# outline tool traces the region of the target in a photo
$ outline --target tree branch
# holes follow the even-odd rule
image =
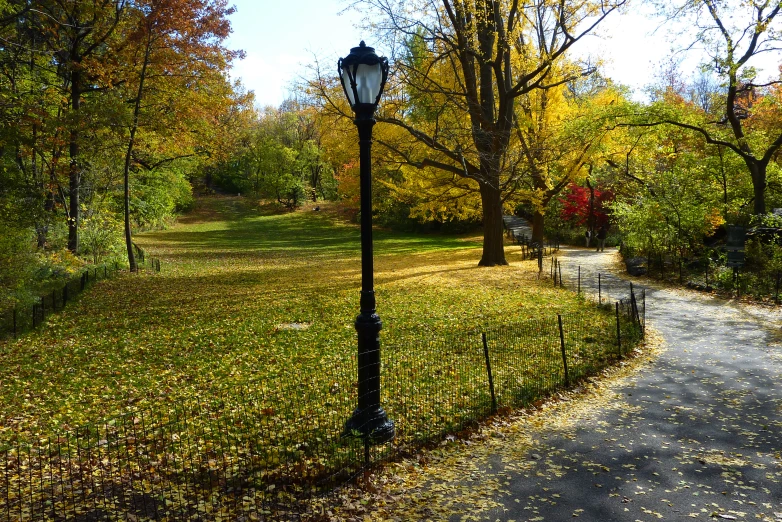
[[[377,121],[394,125],[402,128],[417,140],[433,150],[443,154],[453,161],[464,165],[465,170],[462,174],[472,177],[480,175],[480,169],[466,160],[460,152],[451,150],[447,147],[432,137],[421,131],[395,118],[381,117],[376,117]]]

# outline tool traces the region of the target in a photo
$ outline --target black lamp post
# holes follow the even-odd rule
[[[383,325],[376,311],[376,303],[373,282],[372,203],[371,176],[371,156],[372,130],[375,123],[374,115],[388,76],[388,63],[385,57],[377,57],[373,48],[369,47],[362,41],[359,47],[352,48],[348,56],[339,60],[338,67],[341,83],[355,116],[354,122],[358,128],[360,151],[360,190],[362,286],[360,302],[360,313],[354,324],[358,333],[358,406],[345,424],[345,435],[358,434],[369,443],[384,443],[394,438],[394,425],[380,405],[380,348],[379,333]]]

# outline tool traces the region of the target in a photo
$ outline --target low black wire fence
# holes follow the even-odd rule
[[[608,272],[602,272],[590,266],[582,266],[576,263],[564,264],[558,257],[552,257],[548,266],[548,276],[555,286],[572,290],[599,305],[608,306],[617,302],[621,304],[641,299],[645,302],[646,288],[635,288],[634,285]],[[640,324],[645,324],[643,317]],[[640,307],[645,311],[645,306]]]
[[[396,425],[396,438],[390,443],[371,445],[365,439],[344,435],[344,424],[355,406],[357,359],[350,355],[313,362],[313,368],[298,369],[295,378],[266,379],[222,395],[211,391],[203,398],[139,411],[48,438],[0,443],[0,519],[12,521],[185,520],[292,520],[317,516],[331,491],[373,465],[464,429],[500,410],[527,406],[604,368],[625,355],[644,334],[645,298],[625,287],[626,298],[593,313],[562,315],[476,329],[410,337],[389,335],[383,348],[382,405]]]
[[[17,306],[0,313],[0,339],[7,338],[15,338],[42,325],[48,316],[62,310],[71,301],[97,281],[112,277],[119,269],[117,264],[88,267],[76,275],[69,278],[60,287],[40,296],[35,302],[27,306]]]
[[[555,234],[550,237],[546,237],[543,241],[532,241],[532,226],[528,220],[517,216],[503,215],[503,227],[508,238],[521,248],[522,260],[538,260],[540,266],[542,266],[542,258],[552,255],[560,249],[560,243],[559,234]]]
[[[132,243],[135,254],[136,261],[140,268],[148,267],[157,272],[161,271],[160,259],[151,256],[147,254],[147,252],[136,244]]]
[[[35,329],[44,323],[47,317],[64,309],[67,304],[98,281],[112,277],[121,269],[118,262],[96,266],[90,266],[82,270],[77,274],[67,279],[58,287],[40,296],[31,304],[24,306],[17,306],[0,312],[0,339],[16,338],[25,333]],[[140,266],[160,272],[160,260],[147,255],[145,251],[133,244]]]
[[[647,276],[657,280],[678,284],[699,290],[724,292],[739,297],[746,296],[754,299],[772,301],[777,304],[782,303],[782,268],[778,263],[770,263],[768,259],[762,260],[747,258],[743,266],[732,266],[725,251],[716,248],[706,250],[700,255],[681,256],[670,252],[665,253],[657,252],[629,259]]]

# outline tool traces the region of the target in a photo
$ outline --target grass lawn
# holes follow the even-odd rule
[[[162,262],[162,273],[125,274],[100,283],[61,313],[51,316],[47,325],[18,340],[0,343],[0,444],[96,423],[135,409],[159,409],[197,397],[222,397],[254,391],[282,397],[295,395],[303,400],[338,387],[340,399],[333,404],[334,425],[345,421],[355,399],[349,389],[355,374],[356,334],[352,323],[358,312],[360,281],[359,231],[356,225],[344,223],[327,207],[321,213],[308,210],[275,215],[247,205],[243,198],[213,197],[199,200],[196,209],[171,229],[137,236],[137,243]],[[409,235],[377,230],[375,237],[375,268],[378,311],[385,325],[380,338],[389,360],[401,360],[409,339],[435,337],[443,333],[573,313],[596,318],[605,316],[567,290],[554,289],[550,282],[538,281],[535,262],[521,262],[519,247],[507,246],[508,267],[479,268],[481,237],[445,237],[437,235]],[[304,328],[290,329],[290,323],[301,323]]]

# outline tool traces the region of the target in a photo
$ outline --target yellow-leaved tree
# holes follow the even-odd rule
[[[406,169],[415,168],[423,174],[416,183],[430,195],[440,195],[440,209],[451,208],[458,212],[480,211],[484,227],[482,266],[505,265],[502,220],[504,201],[531,179],[529,157],[525,158],[520,138],[526,124],[524,111],[525,97],[538,97],[538,92],[555,90],[595,71],[590,64],[567,63],[568,52],[607,17],[625,5],[627,1],[552,0],[365,0],[365,4],[375,11],[376,29],[391,49],[394,68],[377,120],[404,130],[388,138],[375,137]],[[438,210],[436,199],[427,197],[430,213]]]

